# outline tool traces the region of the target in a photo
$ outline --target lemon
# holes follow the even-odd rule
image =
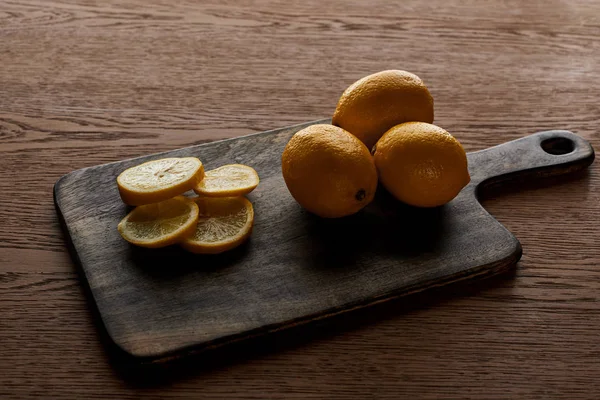
[[[129,242],[138,246],[152,248],[164,247],[181,241],[192,234],[196,228],[199,214],[199,209],[195,202],[183,196],[178,196],[161,202],[135,207],[118,225],[118,230],[122,237]]]
[[[431,124],[420,122],[407,122],[396,126],[387,131],[377,143],[374,150],[374,158],[381,182],[388,191],[398,199],[410,205],[421,207],[433,207],[442,205],[452,200],[470,181],[466,154],[461,144],[453,136],[443,129]]]
[[[334,125],[341,127],[359,138],[370,149],[385,132],[392,127],[403,122],[418,121],[432,123],[434,116],[433,99],[428,89],[424,83],[418,76],[406,71],[398,70],[386,70],[364,77],[347,88],[339,99],[332,121]]]
[[[147,162],[125,170],[117,178],[117,184],[121,198],[127,205],[141,205],[159,202],[174,197],[194,188],[204,177],[204,169],[202,163],[199,159],[192,157],[184,158],[166,158]]]
[[[195,186],[194,191],[199,195],[211,197],[232,197],[244,195],[249,193],[257,187],[259,183],[259,177],[255,170],[249,166],[238,164],[232,164],[223,166],[213,170],[206,171],[204,179]]]
[[[217,198],[199,197],[194,199],[198,206],[200,214],[196,228],[192,235],[181,243],[182,248],[194,253],[217,254],[235,248],[244,242],[251,234],[254,218],[254,211],[251,203],[245,197],[223,197]]]
[[[321,217],[334,218],[354,214],[371,202],[375,194],[378,179],[373,159],[365,145],[353,135],[334,125],[318,124],[307,127],[296,133],[287,144],[282,155],[282,173],[286,184],[291,194],[298,203],[309,211]]]

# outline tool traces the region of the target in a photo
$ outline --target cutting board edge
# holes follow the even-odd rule
[[[137,349],[125,343],[121,343],[115,339],[100,312],[99,316],[103,326],[113,344],[119,349],[140,364],[155,363],[162,363],[192,355],[199,355],[207,351],[213,350],[233,344],[263,337],[273,333],[308,325],[312,323],[398,299],[414,294],[449,285],[460,281],[479,280],[500,274],[516,266],[522,255],[522,247],[520,241],[511,233],[512,245],[507,248],[506,256],[501,259],[485,265],[463,270],[456,274],[447,276],[442,280],[432,284],[433,281],[421,282],[415,286],[389,292],[370,299],[365,302],[360,302],[345,304],[313,314],[275,324],[268,325],[216,339],[175,346],[171,349],[163,351],[148,351],[142,347]],[[94,299],[95,306],[99,308],[99,304]],[[84,270],[83,266],[79,263],[78,268]],[[89,293],[93,296],[93,290]]]
[[[277,324],[267,325],[233,335],[225,336],[219,339],[193,343],[188,345],[178,346],[173,350],[168,350],[163,352],[141,351],[115,341],[108,327],[102,322],[111,340],[118,348],[141,364],[165,363],[192,355],[200,355],[205,352],[218,349],[229,345],[263,337],[273,333],[280,332],[297,327],[305,326],[309,324],[399,299],[415,294],[446,286],[461,281],[479,280],[491,277],[507,271],[516,266],[522,256],[522,247],[520,241],[511,233],[512,244],[505,257],[492,263],[464,270],[459,273],[445,277],[445,279],[434,284],[430,282],[422,282],[413,287],[404,288],[400,291],[392,291],[373,298],[367,301],[343,305],[314,314],[307,315],[302,317]]]
[[[132,356],[115,341],[114,337],[105,321],[97,299],[90,285],[89,280],[73,241],[71,232],[65,220],[58,198],[57,186],[63,178],[71,174],[67,174],[59,179],[55,185],[53,191],[53,196],[55,208],[59,223],[64,236],[68,252],[74,265],[85,293],[87,302],[94,317],[101,324],[95,324],[102,336],[108,337],[112,345],[116,346],[120,351],[129,356]]]

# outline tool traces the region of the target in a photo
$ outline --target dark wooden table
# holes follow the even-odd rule
[[[581,175],[495,192],[485,201],[486,208],[520,238],[525,254],[513,273],[469,286],[455,286],[343,318],[312,333],[277,338],[237,354],[192,362],[164,379],[130,379],[118,372],[118,364],[106,350],[77,271],[67,252],[52,201],[52,186],[61,175],[80,168],[330,116],[343,89],[358,78],[381,69],[398,68],[415,72],[426,81],[435,99],[436,123],[456,135],[470,152],[546,129],[569,129],[584,137],[600,150],[600,3],[582,0],[526,1],[364,1],[244,2],[48,1],[13,0],[0,3],[0,311],[0,398],[225,398],[248,399],[279,398],[377,399],[382,398],[533,398],[596,399],[600,397],[600,178],[598,163]]]

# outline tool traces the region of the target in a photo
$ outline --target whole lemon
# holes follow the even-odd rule
[[[411,121],[433,122],[434,114],[433,99],[428,89],[420,78],[412,73],[400,70],[387,70],[364,77],[347,88],[340,98],[332,119],[333,124],[346,130],[359,138],[370,149],[387,130],[400,123]]]
[[[421,207],[434,207],[442,205],[453,199],[470,181],[466,154],[461,144],[453,136],[443,129],[431,124],[420,122],[407,122],[393,127],[385,133],[377,143],[374,150],[374,158],[381,182],[388,191],[398,199],[410,205]]]
[[[338,127],[326,124],[318,124],[307,127],[296,133],[287,144],[282,155],[282,173],[286,184],[291,194],[298,203],[309,211],[321,217],[334,218],[354,214],[371,202],[376,191],[378,179],[373,159],[367,147],[353,135]]]

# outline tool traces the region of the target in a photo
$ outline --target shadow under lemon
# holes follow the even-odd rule
[[[289,203],[283,208],[288,215],[280,223],[288,226],[293,225],[291,237],[276,236],[277,227],[261,223],[259,209],[257,221],[253,234],[248,240],[237,248],[220,254],[208,255],[199,255],[188,252],[176,245],[152,250],[130,246],[126,256],[145,274],[155,279],[167,280],[202,271],[202,274],[223,273],[227,268],[244,264],[244,258],[254,251],[267,253],[271,251],[278,254],[265,255],[265,260],[276,260],[290,255],[288,263],[298,263],[299,267],[319,270],[328,269],[334,271],[338,269],[369,268],[369,261],[381,256],[397,257],[404,260],[420,256],[424,253],[435,251],[437,244],[444,234],[446,206],[431,208],[418,208],[400,202],[380,186],[372,203],[354,215],[333,219],[321,218],[305,210],[291,198]],[[255,207],[260,209],[260,202]]]
[[[147,249],[134,246],[129,246],[129,251],[127,255],[134,265],[139,267],[140,272],[154,279],[165,281],[178,278],[185,275],[201,273],[202,274],[221,273],[226,272],[227,268],[242,263],[244,258],[248,254],[251,238],[238,247],[220,254],[204,254],[200,255],[189,252],[177,245],[170,246],[156,249]]]
[[[381,256],[396,257],[405,260],[435,251],[437,244],[444,233],[447,208],[443,206],[432,208],[420,208],[411,206],[399,201],[379,185],[374,201],[362,210],[351,216],[335,219],[324,219],[304,211],[305,217],[308,221],[306,228],[306,235],[310,245],[310,257],[306,258],[308,262],[306,267],[318,269],[361,268],[368,268],[369,264]]]

